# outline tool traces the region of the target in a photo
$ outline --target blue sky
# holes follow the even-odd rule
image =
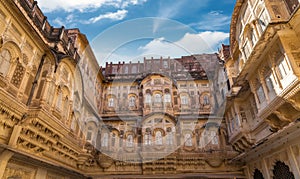
[[[58,27],[63,25],[67,28],[79,28],[81,32],[85,34],[90,42],[98,61],[101,66],[107,61],[133,61],[142,60],[143,57],[157,57],[161,56],[166,57],[179,57],[183,55],[210,53],[216,52],[221,43],[228,44],[229,30],[231,15],[234,7],[235,1],[226,0],[222,1],[210,0],[50,0],[37,0],[40,7],[48,18],[52,26]]]

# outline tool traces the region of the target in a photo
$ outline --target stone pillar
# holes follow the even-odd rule
[[[266,159],[262,159],[263,170],[264,176],[264,177],[268,178],[272,178],[270,176],[269,169],[265,160]]]
[[[262,86],[265,97],[268,102],[270,102],[269,91],[268,87],[267,87],[264,75],[264,70],[259,70],[259,80]]]
[[[35,176],[35,179],[46,179],[47,177],[47,170],[40,168],[39,167]]]
[[[0,155],[0,178],[2,178],[4,174],[6,167],[8,163],[8,162],[13,155],[14,153],[10,151],[6,150],[4,150]]]
[[[291,165],[291,172],[292,170],[295,177],[295,179],[300,179],[300,170],[298,165],[297,160],[295,156],[291,147],[287,147],[289,148],[287,149],[289,161]]]

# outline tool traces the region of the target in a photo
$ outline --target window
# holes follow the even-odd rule
[[[192,138],[191,134],[187,133],[189,134],[185,134],[185,146],[192,146]]]
[[[11,82],[15,87],[19,88],[22,82],[22,80],[25,74],[25,70],[26,70],[20,62],[18,62],[13,75],[11,81]],[[30,88],[28,87],[31,87],[33,80],[33,74],[30,74],[30,80],[28,80],[29,83],[28,84],[26,88],[26,91],[31,91],[29,90]],[[31,80],[32,80],[31,84],[30,81]]]
[[[86,136],[86,140],[91,141],[92,139],[92,134],[93,128],[91,126],[89,127],[88,128]]]
[[[111,146],[114,147],[116,142],[116,134],[114,132],[112,135]]]
[[[203,100],[203,104],[205,105],[209,105],[210,103],[209,96],[208,95],[204,95]]]
[[[183,105],[187,105],[188,103],[188,97],[186,96],[182,96],[181,99],[181,104]]]
[[[151,145],[151,136],[150,132],[147,132],[145,135],[145,137],[144,141],[145,145]]]
[[[283,56],[279,64],[278,65],[278,70],[280,78],[281,79],[285,78],[289,73],[290,69],[288,64],[285,58]]]
[[[109,108],[110,107],[114,107],[114,98],[109,98],[108,103]]]
[[[135,107],[135,97],[133,96],[132,95],[129,99],[129,107]]]
[[[129,147],[133,147],[133,136],[132,135],[128,135],[126,141],[126,146]]]
[[[151,96],[148,92],[145,97],[145,103],[151,103]]]
[[[244,25],[246,23],[250,15],[251,14],[250,9],[247,5],[244,9],[244,14],[242,18],[243,18]]]
[[[173,136],[172,132],[169,132],[166,137],[166,144],[169,145],[173,145]]]
[[[161,131],[157,131],[155,134],[155,144],[158,145],[162,145],[163,143],[162,139],[162,135]]]
[[[3,49],[0,54],[0,74],[3,74],[1,75],[6,76],[8,72],[10,65],[11,55],[9,51],[5,49]]]
[[[263,103],[265,99],[265,95],[263,89],[261,85],[259,85],[259,87],[257,89],[257,94],[259,102],[259,103]]]
[[[162,94],[155,94],[155,103],[161,103],[162,101],[162,99],[160,98],[162,98],[161,95]]]
[[[219,141],[218,143],[218,139],[217,132],[215,131],[211,131],[212,143],[214,145],[218,145]]]
[[[266,10],[263,10],[260,16],[259,15],[259,19],[258,22],[259,20],[259,24],[260,26],[262,31],[264,31],[266,28],[269,22],[269,20]]]
[[[164,102],[166,103],[170,103],[171,101],[171,95],[168,93],[167,92],[164,96]]]
[[[108,147],[108,133],[104,133],[102,139],[101,146],[104,147]]]

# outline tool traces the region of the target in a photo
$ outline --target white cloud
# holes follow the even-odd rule
[[[201,30],[223,30],[224,28],[229,26],[231,21],[231,16],[224,15],[222,11],[212,11],[202,16],[202,20],[200,22],[196,23],[189,24],[189,25]]]
[[[186,55],[198,54],[207,53],[215,53],[222,43],[228,39],[229,35],[230,34],[222,32],[214,31],[204,31],[206,32],[201,32],[197,34],[186,33],[181,39],[175,42],[171,42],[162,37],[154,39],[148,43],[143,46],[141,46],[136,49],[129,49],[137,52],[133,55],[130,55],[130,51],[128,54],[119,53],[116,51],[112,52],[108,49],[102,49],[100,50],[96,48],[95,51],[96,56],[99,61],[98,62],[101,66],[105,66],[105,62],[109,62],[118,63],[118,61],[124,61],[129,62],[127,61],[137,62],[138,60],[142,61],[144,57],[149,58],[153,57],[156,58],[163,57],[168,58],[166,57],[177,58]]]
[[[46,0],[38,0],[38,4],[41,9],[45,12],[50,12],[58,10],[63,10],[69,12],[76,10],[78,10],[82,12],[88,10],[97,9],[103,6],[110,6],[118,8],[123,8],[132,5],[136,5],[141,4],[147,1],[148,0],[50,0],[52,1]]]
[[[62,18],[63,17],[58,17],[53,20],[52,21],[53,25],[58,26],[64,26],[68,28],[71,28],[76,27],[77,22],[78,22],[76,18],[77,18],[76,15],[72,14],[67,15],[66,17]]]
[[[197,34],[193,34],[187,33],[178,41],[174,42],[169,42],[162,38],[155,39],[150,42],[144,46],[140,47],[139,50],[142,50],[143,55],[147,56],[147,55],[151,54],[159,56],[164,56],[179,57],[183,55],[197,54],[206,53],[211,53],[216,52],[217,48],[221,45],[221,43],[228,39],[229,35],[228,33],[220,32],[204,31],[206,32],[201,32]]]
[[[137,5],[142,4],[148,1],[146,0],[127,0],[123,1],[123,2],[121,6],[121,8],[125,8],[131,5]]]
[[[109,12],[105,14],[102,14],[96,17],[90,18],[90,19],[86,21],[82,21],[83,24],[88,24],[95,23],[101,20],[106,19],[117,20],[121,20],[125,18],[128,12],[127,10],[119,10],[116,12]]]
[[[66,24],[63,20],[62,18],[58,17],[54,19],[53,22],[55,24],[59,26],[65,26]]]

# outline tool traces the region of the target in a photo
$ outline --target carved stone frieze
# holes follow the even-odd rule
[[[20,178],[33,179],[34,173],[34,171],[30,171],[25,169],[20,168],[22,167],[13,168],[7,167],[5,170],[3,177],[4,178]]]

